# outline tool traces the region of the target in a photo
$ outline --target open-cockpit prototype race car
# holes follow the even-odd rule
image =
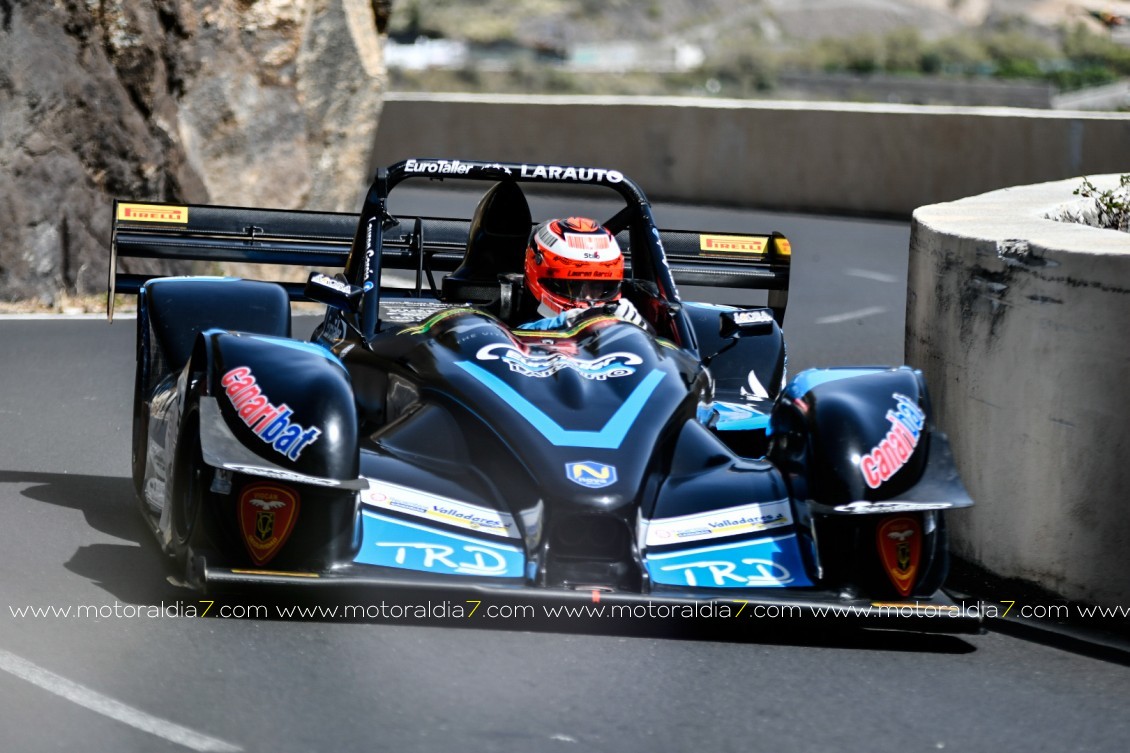
[[[940,591],[948,566],[945,510],[972,504],[955,471],[945,436],[933,430],[923,376],[909,367],[809,369],[788,381],[782,327],[787,302],[791,249],[783,235],[662,231],[638,185],[614,169],[410,158],[378,172],[359,215],[150,203],[115,202],[110,277],[111,293],[138,294],[132,471],[142,514],[190,584],[201,589],[354,586],[417,598],[457,592],[483,600],[681,607],[766,605],[778,616],[850,615],[855,624],[944,632],[977,631],[980,623]],[[521,273],[533,222],[524,186],[599,187],[623,205],[603,221],[626,254],[622,295],[636,306],[648,326],[625,322],[598,305],[558,330],[516,329],[533,317]],[[268,263],[344,270],[339,274],[312,273],[304,285],[229,278],[128,275],[117,268],[122,257]],[[391,216],[388,201],[392,189],[413,178],[454,179],[486,189],[471,220]],[[767,305],[747,308],[681,301],[676,284],[768,290]],[[291,339],[291,300],[325,303],[324,318],[308,341]],[[390,288],[394,274],[413,283]]]

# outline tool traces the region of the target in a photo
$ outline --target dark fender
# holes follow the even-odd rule
[[[291,329],[290,306],[285,289],[277,284],[229,278],[163,278],[149,281],[139,292],[139,335],[142,328],[140,323],[143,318],[170,371],[178,371],[189,360],[197,334],[209,329],[229,329],[289,338]]]
[[[940,586],[949,567],[944,509],[972,504],[954,472],[944,435],[933,433],[929,401],[921,372],[907,367],[809,370],[798,375],[784,390],[771,416],[769,457],[784,473],[795,499],[808,502],[824,572],[835,575],[833,585],[861,590],[875,598],[908,598],[933,594]]]
[[[910,488],[923,476],[930,438],[929,405],[921,372],[905,367],[895,368],[826,369],[805,371],[789,383],[773,411],[770,423],[771,450],[768,457],[791,479],[803,481],[805,489],[793,488],[794,495],[830,506],[895,498]]]
[[[329,351],[317,345],[261,335],[208,330],[199,336],[190,372],[207,374],[201,409],[203,454],[210,465],[267,469],[258,475],[280,474],[346,482],[358,479],[359,459],[356,411],[349,376],[340,361]]]
[[[179,483],[187,474],[175,473],[171,502],[174,521],[181,509],[189,523],[179,537],[188,541],[189,549],[181,559],[186,561],[188,581],[199,584],[208,562],[238,567],[269,565],[285,569],[322,570],[351,561],[357,545],[355,538],[359,459],[356,414],[349,377],[336,357],[320,346],[264,335],[208,330],[199,335],[183,375],[184,415],[189,417],[175,449],[174,470],[183,467],[197,473],[198,483]]]
[[[135,387],[133,404],[132,473],[136,492],[141,498],[144,479],[148,436],[149,402],[160,383],[183,368],[191,355],[194,342],[199,333],[209,328],[229,328],[284,337],[289,336],[291,325],[289,300],[283,287],[274,284],[229,278],[184,278],[151,279],[138,292]]]

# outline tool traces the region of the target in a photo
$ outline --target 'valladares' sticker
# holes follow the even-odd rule
[[[647,546],[657,546],[711,539],[717,539],[790,525],[793,521],[788,500],[777,500],[771,502],[757,503],[690,515],[645,521]]]
[[[365,504],[470,530],[508,538],[520,538],[512,515],[489,508],[471,504],[410,488],[370,479],[368,489],[361,492],[361,500]]]

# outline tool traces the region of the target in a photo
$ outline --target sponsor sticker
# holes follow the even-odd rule
[[[771,313],[762,309],[754,309],[752,310],[737,311],[733,313],[733,320],[736,325],[765,325],[772,324],[774,319]]]
[[[610,353],[591,360],[574,358],[559,352],[531,353],[505,343],[495,343],[482,347],[476,354],[476,359],[481,361],[502,360],[512,371],[528,377],[543,378],[548,377],[564,369],[570,369],[586,379],[599,381],[635,374],[636,366],[644,362],[640,356],[627,352]]]
[[[519,538],[518,530],[512,515],[489,508],[435,495],[415,489],[370,479],[368,489],[361,492],[361,502],[370,506],[443,523],[465,529],[507,538]]]
[[[812,586],[801,560],[795,536],[783,536],[733,544],[704,547],[670,553],[648,555],[646,562],[652,582],[668,585],[714,588],[775,588]]]
[[[450,312],[450,315],[465,312],[466,310],[436,301],[395,299],[389,300],[382,299],[379,304],[380,320],[398,324],[404,324],[424,321],[435,314]]]
[[[520,169],[520,177],[529,178],[540,178],[557,181],[598,182],[619,183],[624,180],[623,174],[618,171],[599,168],[567,167],[543,165],[533,165],[521,164]]]
[[[926,503],[890,501],[884,502],[857,501],[847,504],[837,506],[833,509],[838,512],[857,514],[893,513],[902,512],[915,512],[951,508],[952,504],[948,502],[934,502]]]
[[[524,577],[525,559],[522,550],[515,546],[498,544],[457,534],[440,531],[421,525],[388,517],[365,509],[362,513],[362,545],[354,561],[359,563],[445,574],[514,578]]]
[[[905,597],[910,595],[918,571],[922,540],[921,529],[917,519],[905,515],[887,520],[877,527],[877,545],[882,563],[892,583],[900,594]]]
[[[352,295],[357,289],[348,283],[322,273],[316,273],[310,277],[310,282],[316,285],[327,288],[347,296]]]
[[[306,428],[290,420],[293,412],[285,403],[274,406],[263,393],[249,367],[241,366],[230,370],[221,378],[221,385],[242,422],[273,449],[291,460],[297,460],[305,448],[317,440],[322,432],[317,427]]]
[[[657,519],[646,521],[647,531],[645,542],[647,546],[657,546],[711,539],[717,539],[790,525],[793,521],[789,500],[778,500],[765,503],[757,503],[690,515]]]
[[[290,536],[299,513],[299,497],[294,491],[287,487],[271,483],[257,483],[244,488],[238,503],[238,519],[246,548],[254,564],[258,566],[264,565],[274,557]]]
[[[892,426],[878,445],[862,456],[859,462],[864,481],[869,488],[876,489],[895,475],[910,459],[919,443],[925,421],[925,414],[910,397],[894,392],[892,396],[896,403],[896,408],[887,412],[886,417]]]
[[[583,461],[566,464],[566,473],[568,478],[575,483],[590,488],[603,488],[613,484],[618,480],[616,467],[591,461]]]
[[[177,224],[188,224],[188,206],[176,206],[129,203],[118,203],[117,208],[116,220],[127,222],[143,222]]]
[[[458,160],[424,160],[408,159],[405,164],[405,171],[409,173],[453,175],[463,175],[468,174],[473,166],[463,163]]]
[[[700,235],[700,250],[708,255],[713,254],[723,255],[736,254],[750,254],[759,255],[764,254],[768,238],[760,237],[725,235]]]

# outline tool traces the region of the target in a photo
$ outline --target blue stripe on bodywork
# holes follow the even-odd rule
[[[653,371],[642,380],[601,429],[597,431],[575,430],[566,429],[497,376],[471,362],[462,361],[456,364],[497,395],[513,408],[551,443],[556,446],[604,449],[618,449],[664,375],[663,371]]]

